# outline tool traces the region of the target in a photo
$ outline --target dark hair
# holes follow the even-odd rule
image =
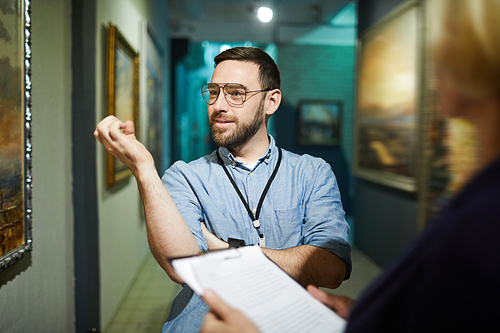
[[[281,80],[279,68],[271,57],[264,51],[256,47],[235,47],[230,49],[229,49],[222,52],[214,58],[216,66],[220,63],[227,60],[233,60],[251,62],[257,64],[259,67],[259,78],[262,89],[280,89]]]

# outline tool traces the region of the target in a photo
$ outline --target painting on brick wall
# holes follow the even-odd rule
[[[356,176],[375,182],[407,191],[415,191],[417,175],[416,161],[418,145],[419,99],[419,52],[419,7],[417,2],[409,2],[398,9],[361,36],[358,51],[358,63],[355,140],[355,170]]]
[[[314,145],[325,146],[339,145],[340,141],[341,119],[341,112],[342,106],[341,101],[335,100],[328,101],[320,100],[301,100],[298,105],[298,144],[306,146]]]
[[[31,224],[32,220],[31,187],[32,183],[31,172],[31,50],[29,1],[5,1],[0,3],[0,272],[23,258],[25,253],[32,249]]]

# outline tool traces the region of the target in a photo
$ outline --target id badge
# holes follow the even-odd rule
[[[259,238],[259,246],[261,247],[265,247],[265,236],[263,236]]]

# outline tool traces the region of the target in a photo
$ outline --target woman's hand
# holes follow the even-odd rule
[[[258,333],[258,329],[252,322],[252,321],[239,311],[229,306],[213,292],[210,290],[206,290],[202,297],[210,308],[210,310],[206,316],[200,333],[230,333],[234,332],[243,333]]]
[[[355,301],[349,297],[329,294],[312,285],[308,285],[307,290],[314,298],[318,300],[340,316],[342,318],[346,320],[348,319],[350,311],[352,307],[355,303]]]

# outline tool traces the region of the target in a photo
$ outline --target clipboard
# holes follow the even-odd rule
[[[169,259],[176,273],[195,293],[201,296],[205,289],[211,289],[228,304],[242,312],[254,322],[261,332],[286,332],[339,333],[345,330],[346,321],[315,299],[301,286],[269,259],[264,254],[258,245],[248,246],[207,252],[194,256]]]

